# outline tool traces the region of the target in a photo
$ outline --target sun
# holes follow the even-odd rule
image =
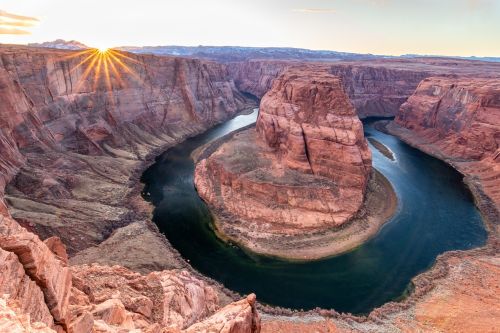
[[[108,52],[109,50],[109,48],[107,47],[98,47],[97,49],[99,53],[103,54]]]
[[[78,59],[71,68],[71,73],[80,68],[81,73],[75,89],[78,91],[82,85],[92,80],[94,90],[99,84],[103,83],[108,91],[112,91],[114,85],[125,86],[129,80],[123,80],[122,76],[131,76],[136,82],[142,82],[141,77],[134,71],[134,66],[141,63],[140,59],[136,59],[134,55],[111,48],[105,47],[97,47],[74,52],[63,57],[69,60],[73,58]]]

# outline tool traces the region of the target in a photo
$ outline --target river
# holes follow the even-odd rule
[[[239,116],[215,127],[168,150],[157,158],[157,162],[144,172],[142,180],[145,184],[145,198],[155,204],[154,221],[170,242],[192,266],[200,272],[222,283],[228,288],[243,294],[255,292],[259,301],[267,304],[298,309],[312,309],[317,307],[358,314],[366,313],[388,301],[400,298],[409,290],[411,278],[430,267],[438,255],[446,251],[470,249],[485,244],[487,235],[479,213],[474,205],[471,194],[462,182],[462,176],[448,165],[409,146],[395,137],[378,131],[372,127],[374,119],[364,120],[365,136],[374,138],[390,149],[395,157],[394,162],[383,155],[370,144],[373,155],[373,166],[387,177],[392,184],[398,196],[398,209],[392,219],[386,223],[376,236],[353,251],[327,259],[302,263],[279,260],[248,253],[235,246],[220,241],[211,229],[211,216],[207,207],[197,194],[193,184],[194,165],[190,155],[193,150],[206,143],[256,121],[257,113],[256,109],[252,114]]]

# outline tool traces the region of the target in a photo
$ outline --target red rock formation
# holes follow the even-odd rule
[[[30,322],[30,318],[25,312],[20,309],[16,303],[11,301],[7,301],[2,297],[0,297],[0,332],[19,333],[54,333],[56,332],[45,324],[41,322]]]
[[[290,70],[275,81],[273,87],[262,99],[256,127],[260,136],[270,147],[274,148],[287,167],[306,173],[310,173],[332,179],[340,186],[360,188],[361,197],[357,199],[359,205],[361,201],[371,169],[371,154],[364,139],[363,128],[349,100],[343,91],[341,80],[322,71],[303,70]]]
[[[45,238],[55,235],[61,238],[71,254],[101,242],[116,228],[136,221],[133,210],[122,207],[131,201],[127,196],[131,191],[128,181],[134,169],[153,151],[164,148],[230,117],[247,106],[248,102],[236,89],[228,76],[225,66],[207,61],[169,57],[140,56],[114,51],[106,56],[90,53],[3,46],[0,50],[0,103],[3,115],[0,119],[0,195],[9,180],[17,173],[7,191],[11,214],[26,227]]]
[[[289,61],[275,61],[253,60],[248,61],[231,63],[228,66],[229,72],[239,90],[249,93],[261,99],[271,88],[274,80],[285,70],[290,67],[300,63]]]
[[[467,175],[476,177],[480,180],[483,191],[500,207],[500,193],[498,180],[500,176],[500,79],[478,79],[464,78],[456,79],[435,77],[423,80],[416,91],[401,108],[395,120],[395,124],[389,125],[389,130],[411,144],[423,150],[446,160]]]
[[[255,295],[251,294],[247,298],[231,304],[223,308],[213,315],[201,322],[191,326],[186,331],[186,333],[206,332],[210,332],[210,331],[223,333],[242,332],[260,332],[260,319],[255,308]]]
[[[430,71],[425,69],[417,70],[419,69],[412,70],[408,68],[403,69],[387,67],[378,67],[365,64],[347,64],[343,65],[332,65],[330,69],[331,73],[340,77],[349,96],[360,118],[375,116],[381,116],[388,117],[393,116],[398,112],[399,108],[413,92],[421,80],[430,75]]]
[[[186,328],[215,313],[220,307],[215,290],[185,271],[165,271],[143,276],[120,267],[67,267],[66,244],[73,252],[100,242],[115,228],[131,223],[140,230],[144,258],[128,251],[123,261],[130,265],[148,269],[148,257],[154,257],[150,252],[161,253],[167,258],[154,263],[160,267],[179,264],[168,244],[148,223],[150,207],[139,203],[128,182],[134,171],[148,155],[226,119],[247,105],[247,101],[235,88],[222,65],[194,60],[148,56],[136,56],[115,52],[106,60],[97,54],[81,53],[3,46],[0,50],[0,148],[0,297],[0,329],[48,332],[52,328],[76,333],[93,331],[112,332],[135,329],[147,332]],[[254,310],[249,318],[239,304],[222,325],[229,327],[243,325],[241,332],[255,332],[253,323],[258,321]],[[28,229],[47,239],[43,243],[39,237],[20,226],[12,216]],[[4,203],[4,187],[10,181],[6,193]],[[107,65],[110,76],[104,75]],[[127,284],[127,278],[136,280]]]
[[[194,332],[199,331],[258,332],[260,326],[253,295],[222,307],[216,296],[216,289],[187,272],[162,269],[179,263],[162,238],[149,223],[148,208],[139,202],[128,183],[134,170],[149,153],[171,145],[224,119],[243,106],[244,100],[234,87],[223,66],[207,62],[164,57],[123,55],[132,58],[124,61],[137,76],[118,66],[120,76],[111,75],[111,87],[97,77],[95,69],[82,81],[87,66],[76,67],[86,55],[59,51],[0,46],[0,332],[30,332],[45,333],[64,330],[71,332],[112,332],[136,330],[144,332]],[[405,304],[392,303],[374,311],[368,317],[336,316],[328,321],[317,315],[302,322],[295,318],[265,316],[264,331],[418,331],[484,331],[496,326],[500,312],[498,294],[491,292],[499,283],[496,231],[490,234],[490,248],[444,255],[438,259],[435,267],[414,280],[416,290]],[[429,152],[446,158],[466,174],[477,176],[477,182],[485,190],[476,197],[491,198],[498,207],[498,121],[498,82],[465,80],[455,87],[436,81],[440,103],[436,103],[432,94],[426,97],[431,110],[426,110],[423,88],[404,109],[436,114],[434,125],[426,116],[404,118],[411,130],[393,125],[392,130],[409,142]],[[108,238],[104,247],[93,247],[81,258],[90,263],[98,256],[101,263],[120,262],[139,270],[158,272],[142,275],[118,266],[68,266],[65,245],[73,252],[100,242],[114,229],[127,224]],[[257,197],[271,194],[288,204],[305,204],[291,190],[285,195],[255,183],[247,188]],[[280,158],[268,159],[271,163],[290,157],[290,165],[304,169],[302,146],[293,140],[290,151],[281,149]],[[464,71],[465,66],[433,60],[427,66],[455,68],[457,72]],[[60,234],[65,242],[51,237],[44,242],[14,221],[11,214],[28,229],[45,237]],[[264,158],[274,155],[275,149],[263,144],[253,131],[256,142],[261,142]],[[269,84],[273,71],[270,67],[266,77],[254,89]],[[399,63],[399,67],[420,67],[422,63]],[[4,203],[4,187],[11,180],[6,196],[9,206]],[[458,112],[456,120],[450,112],[451,108]],[[467,135],[462,139],[456,128]],[[491,133],[497,145],[494,150]]]
[[[371,170],[371,155],[364,137],[362,125],[344,92],[339,78],[322,71],[294,68],[287,71],[274,82],[273,87],[262,99],[256,129],[250,129],[237,134],[230,140],[224,143],[209,157],[201,161],[196,167],[195,182],[200,196],[222,214],[231,214],[230,222],[220,224],[220,231],[228,237],[249,247],[258,252],[280,255],[255,245],[257,239],[269,232],[267,242],[276,235],[298,235],[309,234],[341,225],[350,220],[362,206]],[[242,219],[241,223],[232,222]]]
[[[247,333],[258,332],[260,320],[255,310],[255,295],[241,301],[232,303],[221,309],[216,291],[201,280],[186,271],[173,270],[169,271],[153,272],[145,276],[131,271],[119,266],[73,266],[70,270],[60,258],[66,256],[63,248],[58,248],[58,255],[54,254],[36,235],[28,232],[8,217],[1,217],[0,234],[0,268],[2,272],[0,279],[0,331],[5,328],[9,331],[22,327],[18,332],[51,332],[50,327],[74,333],[97,331],[113,332],[118,329],[138,329],[146,332],[164,329],[183,330],[190,332],[197,332],[202,328],[208,330],[232,329],[227,332],[238,332]],[[48,244],[57,244],[57,240],[51,240]]]
[[[499,77],[499,64],[463,60],[431,58],[418,58],[416,59],[395,59],[364,61],[340,61],[332,63],[314,63],[315,67],[322,68],[341,78],[345,89],[355,108],[359,117],[378,116],[395,116],[399,108],[414,91],[421,80],[434,75],[449,76],[459,75],[473,77]],[[232,63],[227,67],[239,90],[253,94],[260,98],[271,88],[273,80],[289,67],[301,66],[305,63],[291,61],[249,60],[250,61]],[[307,66],[311,66],[310,62]]]

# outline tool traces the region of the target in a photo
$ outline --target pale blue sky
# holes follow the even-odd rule
[[[0,8],[2,12],[38,18],[39,22],[16,20],[0,13],[0,43],[41,42],[58,38],[79,40],[90,46],[107,47],[126,45],[231,45],[254,46],[285,46],[367,53],[396,55],[408,53],[457,55],[500,56],[500,0],[271,0],[181,0],[87,0],[83,1],[61,0],[2,0]],[[31,32],[25,35],[7,33],[15,29]],[[27,26],[16,26],[13,21]]]

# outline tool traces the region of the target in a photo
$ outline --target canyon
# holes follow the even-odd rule
[[[365,198],[371,174],[371,154],[364,136],[362,125],[345,93],[340,79],[324,71],[306,67],[289,69],[276,79],[272,87],[262,98],[256,127],[239,132],[227,140],[222,139],[205,149],[215,151],[205,158],[200,159],[195,171],[194,182],[199,194],[216,212],[216,227],[221,236],[259,253],[281,257],[297,259],[309,259],[336,254],[351,249],[377,231],[386,218],[390,217],[396,199],[394,192],[380,174],[371,178],[372,188],[382,188],[376,193],[371,189],[366,205]],[[339,227],[349,222],[350,226],[339,231]],[[387,197],[388,204],[376,197]],[[362,206],[365,206],[363,214],[358,214]]]
[[[396,120],[383,128],[414,146],[447,161],[463,173],[484,217],[489,236],[487,245],[479,249],[449,252],[440,256],[432,268],[413,279],[414,290],[405,300],[386,304],[363,317],[323,310],[296,313],[259,305],[254,295],[235,295],[217,283],[199,274],[184,261],[151,221],[153,207],[141,198],[140,173],[161,151],[257,105],[245,92],[262,98],[283,70],[303,65],[297,62],[250,61],[222,64],[204,60],[113,52],[106,56],[95,51],[67,51],[0,45],[0,286],[0,331],[39,332],[116,332],[121,331],[166,332],[232,332],[321,331],[482,331],[496,326],[500,313],[497,289],[500,264],[498,250],[499,195],[498,191],[499,65],[452,59],[381,60],[306,64],[340,77],[346,92],[360,116],[397,114]],[[303,156],[291,154],[290,164],[303,167]]]
[[[151,208],[142,200],[133,175],[150,156],[229,117],[254,104],[235,89],[223,65],[194,60],[115,53],[105,56],[95,51],[72,52],[1,46],[0,97],[2,107],[0,181],[2,197],[0,244],[3,259],[1,291],[5,312],[20,320],[0,323],[1,329],[12,329],[16,326],[26,327],[26,313],[31,326],[74,332],[133,330],[158,332],[164,329],[199,331],[198,326],[252,333],[258,326],[258,317],[254,311],[255,297],[230,304],[208,284],[198,279],[157,231],[150,218]],[[120,279],[125,283],[119,291],[109,284]],[[119,264],[143,273],[159,272],[144,276],[115,265]],[[80,266],[79,263],[94,263],[94,266]],[[69,264],[66,248],[71,258]],[[121,230],[110,236],[115,229]]]

